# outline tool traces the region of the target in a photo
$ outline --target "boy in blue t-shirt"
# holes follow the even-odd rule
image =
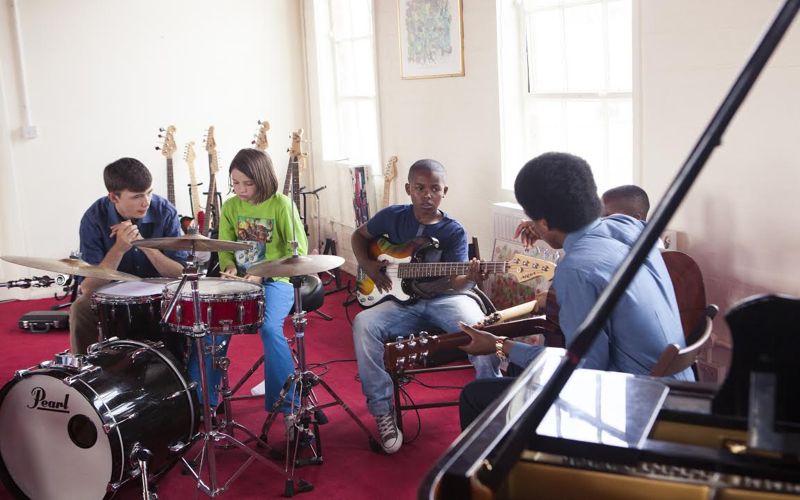
[[[408,303],[386,300],[359,313],[353,321],[353,335],[359,375],[369,411],[375,417],[382,447],[386,453],[394,453],[402,446],[403,436],[397,425],[392,403],[393,389],[390,375],[383,369],[384,343],[432,327],[438,327],[447,332],[458,331],[458,321],[473,325],[485,317],[477,301],[461,292],[471,289],[480,278],[480,262],[474,259],[470,262],[468,275],[443,277],[420,285],[425,297]],[[411,198],[411,205],[394,205],[381,210],[365,224],[356,229],[351,238],[352,248],[360,266],[381,292],[390,291],[393,281],[384,273],[385,264],[370,257],[369,246],[372,239],[383,236],[395,244],[402,244],[421,236],[436,238],[439,242],[439,250],[425,253],[426,259],[444,262],[467,262],[467,237],[463,226],[438,208],[448,190],[445,170],[441,163],[427,158],[416,162],[410,167],[405,190]],[[479,378],[500,376],[497,359],[493,356],[470,357]]]

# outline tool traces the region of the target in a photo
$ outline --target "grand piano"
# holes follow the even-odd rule
[[[800,299],[775,295],[752,297],[741,302],[724,315],[733,335],[733,357],[729,374],[721,387],[698,383],[682,383],[626,374],[579,369],[580,361],[628,284],[687,193],[735,113],[800,8],[800,0],[785,0],[766,32],[624,262],[581,325],[568,349],[547,348],[456,440],[424,477],[417,494],[420,499],[556,498],[561,499],[714,499],[719,500],[800,498],[800,322]]]

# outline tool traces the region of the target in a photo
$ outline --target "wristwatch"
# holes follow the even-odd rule
[[[503,349],[504,343],[507,337],[497,337],[495,343],[496,352],[496,356],[502,361],[507,361],[508,358]]]

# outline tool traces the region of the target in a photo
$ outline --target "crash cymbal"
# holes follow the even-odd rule
[[[80,259],[69,258],[61,259],[37,258],[33,257],[13,256],[2,256],[2,260],[19,265],[36,269],[59,273],[94,278],[123,281],[137,281],[142,279],[134,275],[103,267],[92,265]]]
[[[165,250],[204,251],[227,251],[246,250],[251,247],[249,243],[234,242],[232,241],[211,239],[199,234],[190,233],[177,237],[166,237],[137,240],[131,243],[133,246]]]
[[[306,256],[294,256],[272,261],[262,261],[251,266],[247,269],[247,273],[251,275],[265,277],[282,277],[297,276],[317,273],[333,269],[342,265],[345,261],[343,257],[332,255],[308,255]]]

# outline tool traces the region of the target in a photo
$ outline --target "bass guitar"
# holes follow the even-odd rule
[[[193,220],[196,221],[198,228],[202,226],[204,214],[201,209],[200,203],[200,199],[194,164],[196,158],[196,154],[194,150],[194,141],[190,141],[186,146],[184,156],[188,169],[190,178],[190,192],[192,208],[192,217],[186,216],[181,217],[180,222],[184,233],[188,232]]]
[[[360,304],[365,307],[370,307],[390,298],[401,303],[405,303],[416,299],[412,286],[414,281],[432,278],[467,274],[469,262],[423,262],[424,254],[432,248],[438,248],[438,242],[435,238],[421,237],[402,244],[393,244],[384,238],[377,238],[370,243],[369,249],[370,257],[376,260],[387,262],[384,271],[391,281],[391,288],[387,291],[380,291],[366,273],[359,269],[356,295]],[[518,281],[523,282],[541,276],[548,280],[552,279],[556,265],[548,261],[516,253],[510,261],[480,262],[481,271],[485,273],[509,273]]]
[[[255,149],[262,151],[266,151],[268,147],[268,142],[267,133],[270,129],[270,125],[268,121],[264,120],[264,121],[258,120],[259,128],[254,138],[251,142]]]
[[[303,132],[302,128],[292,132],[290,146],[288,150],[289,156],[286,175],[283,190],[283,195],[290,196],[290,191],[294,202],[299,208],[299,166],[300,160],[304,155],[301,149],[301,143]]]
[[[200,229],[202,235],[210,237],[211,230],[217,230],[219,226],[220,209],[217,196],[216,187],[216,175],[219,170],[215,139],[214,136],[214,127],[213,125],[208,128],[205,147],[208,154],[209,174],[209,179],[208,190],[205,208],[205,212],[201,218],[202,222]]]
[[[165,129],[160,127],[158,137],[162,141],[160,146],[156,146],[155,150],[160,150],[162,154],[166,159],[167,181],[167,199],[175,207],[174,173],[173,172],[173,155],[177,148],[174,138],[174,135],[176,130],[175,126],[171,125]]]

